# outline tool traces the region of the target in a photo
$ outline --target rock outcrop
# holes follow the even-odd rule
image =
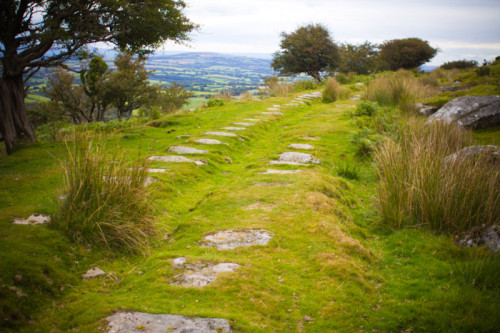
[[[426,123],[429,123],[435,121],[443,121],[447,123],[455,122],[461,127],[474,129],[485,128],[500,125],[500,96],[467,96],[454,99],[446,104],[429,118]]]
[[[500,148],[496,146],[492,145],[485,146],[472,146],[466,147],[457,152],[446,157],[445,160],[447,162],[455,162],[458,158],[459,160],[466,159],[470,159],[478,157],[487,162],[500,166]]]

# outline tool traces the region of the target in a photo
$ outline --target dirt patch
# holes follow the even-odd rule
[[[239,247],[257,245],[266,245],[273,236],[270,232],[262,229],[251,229],[249,230],[228,230],[222,231],[209,235],[205,236],[204,241],[200,246],[209,247],[216,247],[220,250],[230,250]]]
[[[106,318],[109,328],[109,333],[128,333],[141,332],[154,333],[177,332],[177,333],[184,332],[227,333],[232,331],[227,319],[213,318],[187,317],[178,315],[158,314],[153,314],[137,312],[120,312]]]

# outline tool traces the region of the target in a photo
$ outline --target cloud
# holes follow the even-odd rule
[[[424,0],[416,1],[394,0],[350,0],[255,0],[251,1],[231,0],[186,0],[188,7],[186,11],[188,17],[201,25],[201,31],[193,37],[192,50],[222,52],[253,52],[270,53],[278,50],[281,31],[294,31],[300,25],[311,23],[321,23],[329,28],[336,41],[343,42],[358,43],[366,40],[377,43],[396,38],[419,37],[442,49],[441,57],[454,45],[461,45],[460,49],[484,51],[498,50],[496,46],[490,47],[499,43],[500,27],[498,16],[500,9],[500,0],[477,0],[473,1],[453,0]],[[166,49],[183,49],[167,44]]]

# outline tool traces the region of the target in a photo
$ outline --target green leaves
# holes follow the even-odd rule
[[[321,81],[321,72],[327,70],[334,70],[338,63],[339,59],[339,54],[338,47],[333,41],[328,30],[323,26],[319,24],[312,24],[300,27],[294,32],[288,34],[284,32],[281,34],[282,38],[280,46],[282,51],[275,53],[272,64],[273,69],[279,71],[283,74],[294,74],[305,73],[313,77],[317,82]]]

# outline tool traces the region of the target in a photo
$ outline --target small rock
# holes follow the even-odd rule
[[[500,225],[496,224],[488,227],[484,226],[475,227],[466,232],[464,235],[456,237],[456,242],[458,246],[476,247],[480,246],[484,246],[491,252],[496,253],[500,253]]]
[[[13,224],[26,225],[36,225],[45,224],[49,222],[50,222],[50,216],[43,215],[39,214],[34,214],[29,216],[29,217],[25,219],[21,218],[15,218],[13,222]]]
[[[230,157],[226,157],[225,160],[228,164],[232,164],[232,159]]]
[[[292,309],[287,309],[286,311],[289,313],[293,312],[292,311]]]
[[[255,124],[254,123],[240,122],[237,122],[233,123],[234,125],[243,126],[255,126]]]
[[[421,103],[419,103],[415,104],[419,114],[423,116],[429,116],[436,112],[437,110],[437,108],[432,106],[425,105]]]
[[[262,114],[271,115],[285,115],[281,112],[261,112]]]
[[[104,271],[97,267],[96,267],[87,271],[82,277],[82,279],[91,279],[96,278],[107,274]]]
[[[312,320],[311,317],[307,316],[303,316],[303,320],[307,322],[310,322]]]
[[[19,282],[23,280],[23,276],[19,274],[16,274],[14,278],[16,282]]]

